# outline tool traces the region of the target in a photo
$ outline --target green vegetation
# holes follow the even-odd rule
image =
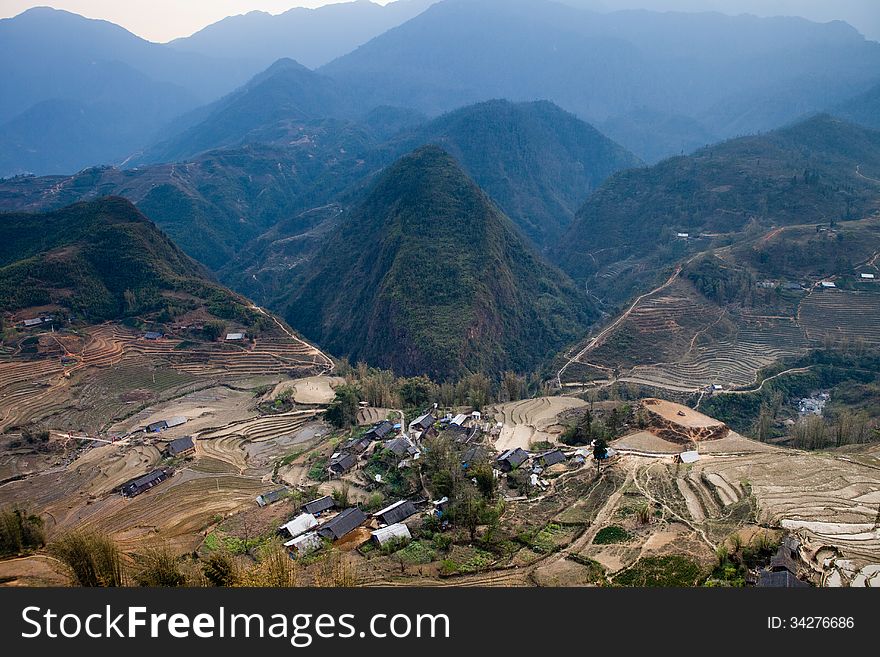
[[[37,305],[58,304],[77,317],[92,322],[128,318],[151,319],[162,323],[200,307],[222,319],[233,320],[259,331],[266,320],[250,309],[247,302],[212,281],[205,270],[182,252],[129,202],[119,198],[105,198],[97,201],[77,204],[45,214],[0,214],[5,239],[0,246],[0,307],[11,310]]]
[[[623,528],[616,525],[611,525],[602,528],[595,536],[593,543],[597,545],[603,545],[627,542],[632,536]]]
[[[47,546],[51,555],[64,564],[71,578],[76,585],[86,587],[116,587],[124,585],[122,555],[117,545],[107,535],[87,532],[75,532],[64,535]]]
[[[27,513],[20,509],[14,508],[0,511],[0,557],[8,557],[27,553],[40,548],[45,544],[45,538],[42,519],[38,516]]]
[[[397,162],[382,174],[363,203],[335,231],[300,277],[296,291],[287,298],[285,315],[293,325],[334,353],[390,369],[404,375],[427,375],[440,380],[455,378],[468,371],[499,374],[507,370],[527,372],[555,354],[560,347],[580,337],[596,313],[575,286],[564,275],[545,263],[525,244],[509,220],[497,210],[447,153],[435,147],[425,147]]]
[[[336,388],[334,400],[330,404],[325,412],[324,416],[327,421],[335,427],[340,429],[352,426],[356,424],[361,394],[357,387],[349,385],[344,385]]]
[[[639,560],[629,568],[614,577],[613,583],[618,586],[631,587],[646,587],[679,588],[698,586],[706,577],[699,563],[688,557],[680,555],[646,557]]]
[[[179,587],[187,585],[187,579],[180,568],[180,560],[166,547],[147,549],[143,554],[133,556],[137,566],[133,578],[136,584],[143,587]]]

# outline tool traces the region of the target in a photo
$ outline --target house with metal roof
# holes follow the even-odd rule
[[[397,457],[402,458],[415,455],[418,451],[410,441],[402,436],[398,437],[388,441],[384,444],[384,448],[396,455]]]
[[[434,417],[430,412],[417,418],[410,423],[409,428],[410,432],[424,432],[433,427],[436,421]]]
[[[147,424],[146,431],[149,433],[158,433],[168,428],[167,421],[161,420],[148,425]]]
[[[279,533],[291,539],[303,534],[317,526],[319,524],[314,515],[307,513],[303,513],[279,528]]]
[[[392,541],[406,541],[411,540],[412,536],[407,526],[403,524],[395,524],[375,530],[371,532],[371,539],[381,547]]]
[[[284,543],[284,546],[300,557],[306,556],[320,550],[323,546],[323,542],[320,536],[315,532],[309,532]]]
[[[329,540],[339,540],[348,534],[353,531],[367,520],[366,515],[358,507],[353,507],[344,510],[334,517],[319,527],[317,530],[318,535]]]
[[[553,449],[538,456],[537,461],[542,467],[547,468],[560,463],[565,463],[567,459],[564,453],[558,449]]]
[[[134,497],[143,493],[169,478],[172,472],[167,469],[159,469],[130,481],[122,486],[120,490],[123,496],[128,497]]]
[[[386,420],[378,423],[369,430],[365,435],[369,440],[373,441],[384,440],[393,432],[394,426],[390,421]]]
[[[302,506],[302,510],[305,512],[316,516],[335,507],[335,502],[332,496],[328,495],[311,501]]]
[[[192,436],[186,436],[171,441],[168,444],[165,451],[168,456],[172,458],[176,458],[188,455],[195,452],[195,445]]]
[[[530,458],[528,452],[527,452],[521,448],[516,448],[505,451],[496,459],[502,472],[509,472],[519,467]]]
[[[187,423],[188,419],[183,416],[176,416],[166,420],[167,428],[171,428],[175,427],[180,426]]]
[[[346,452],[347,453],[336,453],[331,459],[328,466],[330,472],[336,475],[340,475],[344,474],[353,468],[357,462],[357,458],[354,454]]]
[[[402,522],[407,519],[418,513],[418,510],[412,502],[407,500],[401,500],[373,514],[373,517],[379,520],[379,522],[385,525],[390,525]]]
[[[151,331],[144,333],[143,337],[147,340],[158,340],[163,337],[163,333],[159,332]]]
[[[225,336],[227,341],[241,341],[245,339],[246,335],[243,333],[229,333]]]
[[[256,500],[259,506],[264,507],[273,504],[281,499],[286,495],[287,491],[286,489],[279,489],[258,496]]]

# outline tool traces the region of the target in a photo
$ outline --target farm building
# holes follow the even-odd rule
[[[334,455],[330,460],[328,468],[331,473],[338,475],[344,474],[353,468],[357,464],[357,459],[355,455],[350,453],[340,453]]]
[[[557,449],[554,449],[539,456],[537,459],[540,465],[546,468],[561,463],[565,463],[567,459],[561,450]]]
[[[413,503],[407,500],[401,500],[373,514],[373,517],[379,520],[379,522],[385,525],[391,525],[399,523],[409,518],[418,513],[417,509]]]
[[[875,280],[875,274],[869,273],[862,273],[860,276],[861,279],[866,280]]]
[[[504,472],[509,472],[519,467],[529,459],[529,454],[521,448],[515,448],[502,453],[497,459],[500,469]]]
[[[230,333],[226,335],[226,341],[241,341],[245,339],[246,335],[243,333]]]
[[[166,421],[167,428],[173,428],[188,423],[188,418],[181,416],[177,416],[171,418]]]
[[[159,332],[150,331],[145,333],[143,337],[147,340],[158,340],[162,338],[163,334]]]
[[[374,426],[366,433],[364,437],[372,441],[376,441],[385,439],[395,429],[391,422],[384,420]]]
[[[352,507],[341,512],[332,519],[322,525],[317,531],[318,535],[329,540],[338,540],[345,536],[365,522],[367,518],[363,511],[356,507]]]
[[[763,570],[759,573],[757,586],[763,588],[802,588],[809,587],[808,583],[801,580],[788,570],[784,570],[776,572],[768,570]]]
[[[391,541],[400,540],[410,540],[412,537],[407,526],[402,524],[394,524],[371,532],[372,540],[380,546],[383,546]]]
[[[292,539],[305,533],[318,525],[318,522],[314,515],[303,513],[279,528],[279,533]]]
[[[168,428],[167,421],[161,420],[148,425],[147,424],[146,431],[149,433],[158,433]]]
[[[821,283],[821,287],[824,288],[828,289],[832,289],[837,287],[835,283],[830,281],[822,281]]]
[[[306,556],[320,550],[323,544],[321,539],[316,532],[310,532],[297,537],[283,544],[292,552],[295,552],[297,556],[301,557]]]
[[[143,493],[169,478],[171,472],[166,469],[159,469],[131,481],[125,484],[121,487],[121,493],[126,497],[134,497]]]
[[[187,436],[173,440],[166,446],[166,453],[169,457],[174,458],[185,456],[195,452],[195,445],[191,436]]]
[[[685,232],[678,232],[677,234],[677,238],[682,239],[689,239],[689,233]]]
[[[51,317],[40,317],[36,318],[32,318],[23,320],[23,325],[27,328],[38,326],[52,321]]]
[[[417,418],[412,422],[410,423],[409,428],[410,432],[417,432],[419,433],[424,432],[433,427],[436,421],[433,415],[428,413]]]
[[[335,507],[335,502],[332,496],[328,495],[311,501],[304,505],[301,509],[305,512],[316,516]]]
[[[697,462],[699,459],[699,453],[695,451],[687,451],[679,454],[678,459],[681,463],[686,464],[691,464]]]
[[[284,497],[288,490],[284,489],[278,489],[261,495],[256,498],[257,504],[261,507],[270,506]]]

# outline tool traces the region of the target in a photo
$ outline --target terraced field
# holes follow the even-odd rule
[[[819,342],[829,339],[833,340],[860,341],[868,345],[880,345],[880,292],[856,291],[833,289],[816,289],[802,302],[799,312],[799,318],[810,340]]]
[[[533,442],[557,442],[561,429],[558,425],[557,415],[563,411],[584,406],[587,402],[573,397],[544,397],[498,405],[494,410],[496,421],[504,423],[501,433],[495,445],[497,452],[519,447],[528,450]]]
[[[709,340],[698,340],[678,361],[638,366],[621,376],[619,380],[681,391],[697,391],[713,384],[719,384],[727,388],[745,387],[754,383],[760,370],[783,358],[801,353],[807,346],[804,331],[793,321],[782,319],[761,319],[745,316],[737,322],[740,328],[735,336],[729,339]]]

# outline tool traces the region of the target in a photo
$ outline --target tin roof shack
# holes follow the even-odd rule
[[[392,525],[400,523],[418,513],[418,510],[412,502],[407,500],[401,500],[373,514],[373,517],[377,519],[382,525]]]
[[[384,448],[392,453],[399,458],[404,458],[410,456],[415,456],[418,452],[414,445],[407,439],[402,436],[388,441],[384,444]]]
[[[335,502],[332,496],[328,495],[311,501],[302,506],[302,510],[307,513],[317,516],[331,509],[335,508]]]
[[[303,513],[279,528],[278,533],[287,538],[293,539],[307,532],[315,527],[319,524],[314,515],[306,513]]]
[[[342,538],[364,523],[367,519],[366,515],[358,507],[352,507],[343,511],[336,516],[319,527],[317,530],[319,536],[328,540],[335,541]]]
[[[318,551],[323,547],[323,542],[320,536],[315,532],[309,532],[284,543],[284,546],[288,548],[292,554],[299,557],[303,557]]]
[[[504,452],[497,458],[497,462],[502,472],[509,472],[519,467],[529,459],[529,454],[521,448],[515,448]]]
[[[412,536],[407,526],[403,524],[394,524],[371,532],[371,539],[380,547],[392,542],[398,541],[402,542],[411,540]]]
[[[360,437],[352,438],[341,444],[339,448],[340,452],[346,452],[358,455],[364,452],[371,445],[371,439],[365,435]]]
[[[146,430],[147,433],[158,433],[168,428],[167,420],[161,420],[147,425]]]
[[[120,489],[123,496],[131,498],[139,495],[149,490],[167,479],[171,476],[171,470],[167,469],[158,469],[143,476],[130,481],[123,485]]]
[[[147,340],[158,340],[163,337],[163,333],[159,332],[149,331],[151,332],[147,332],[142,336]]]
[[[786,536],[779,547],[776,554],[771,558],[770,565],[758,572],[756,586],[764,588],[801,588],[811,586],[807,582],[800,580],[797,575],[799,568],[799,542],[794,536]]]
[[[265,507],[275,503],[282,499],[287,493],[287,489],[278,489],[261,495],[256,498],[257,504],[261,507]]]
[[[330,461],[328,467],[329,473],[339,476],[351,470],[357,464],[357,458],[354,454],[348,453],[341,453],[333,456]]]
[[[166,420],[167,428],[172,428],[186,424],[189,420],[185,417],[181,416],[176,416]]]
[[[192,436],[186,436],[171,441],[166,447],[165,451],[167,456],[171,458],[179,458],[195,453],[195,445]]]
[[[229,333],[225,336],[227,341],[243,341],[247,335],[245,333]]]

